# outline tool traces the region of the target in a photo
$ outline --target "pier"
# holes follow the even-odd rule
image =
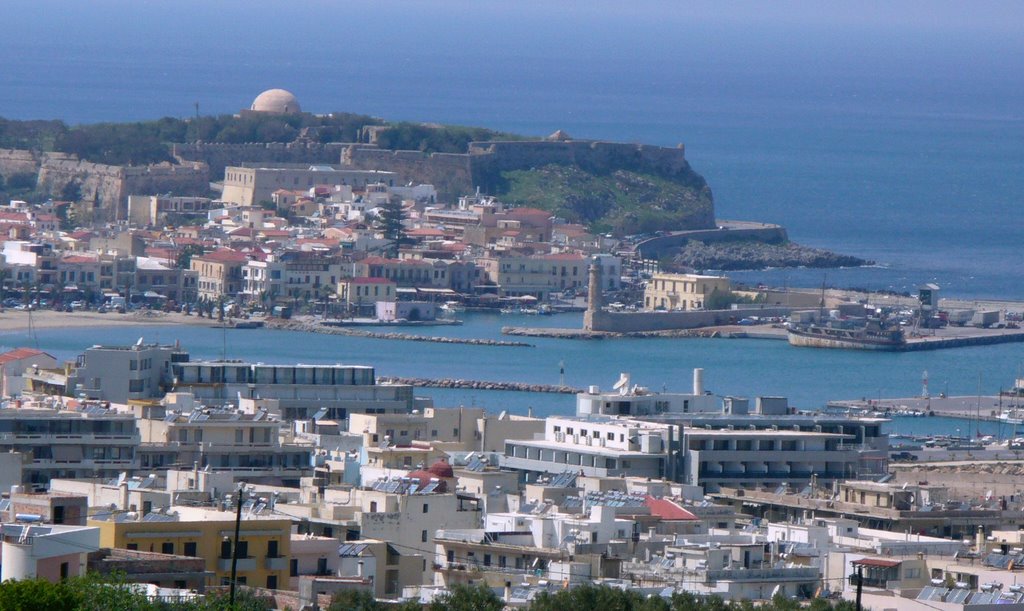
[[[526,342],[468,338],[454,338],[450,337],[417,335],[395,332],[376,332],[344,327],[322,325],[317,323],[287,320],[271,320],[266,323],[266,328],[282,330],[298,331],[331,335],[339,335],[394,340],[488,346],[517,347],[534,347],[534,345]]]
[[[471,380],[446,378],[440,379],[398,377],[390,376],[380,376],[376,379],[378,384],[405,384],[417,387],[432,388],[483,390],[567,394],[576,394],[581,393],[582,389],[564,385],[531,384],[527,383]]]

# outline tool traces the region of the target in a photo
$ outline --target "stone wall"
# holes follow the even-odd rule
[[[592,141],[561,141],[536,140],[522,141],[470,142],[467,154],[426,153],[419,151],[396,151],[381,149],[372,145],[354,144],[346,146],[341,157],[342,165],[362,170],[386,170],[396,172],[407,180],[433,184],[437,189],[441,198],[449,201],[480,188],[489,193],[500,192],[501,172],[528,169],[552,164],[577,166],[586,171],[599,174],[620,169],[651,173],[690,185],[699,190],[708,187],[703,178],[693,172],[685,158],[684,147],[668,148],[646,145]]]
[[[396,151],[378,148],[373,145],[348,145],[343,151],[341,162],[344,167],[361,170],[384,170],[394,172],[405,181],[434,185],[442,201],[453,201],[460,196],[473,192],[475,188],[471,158],[468,154],[425,153],[420,151]]]
[[[246,143],[236,144],[199,142],[173,145],[172,154],[180,162],[202,162],[208,164],[211,177],[216,180],[223,179],[224,167],[243,163],[266,163],[270,164],[285,163],[338,164],[341,158],[342,152],[348,145],[344,143],[328,143],[324,144],[300,141],[289,143]]]
[[[178,195],[205,195],[209,190],[209,169],[204,163],[175,164],[163,163],[146,166],[120,166],[92,163],[64,153],[43,153],[37,183],[39,191],[60,198],[68,185],[74,183],[78,188],[80,201],[92,202],[98,220],[126,219],[127,211],[127,197],[131,194],[160,194],[169,192]]]
[[[6,180],[10,175],[21,173],[27,173],[38,174],[41,162],[40,156],[32,151],[15,149],[0,149],[0,175]]]
[[[602,310],[594,311],[589,310],[585,313],[584,328],[589,331],[597,331],[623,333],[690,329],[734,323],[745,317],[754,316],[765,317],[788,316],[795,308],[777,307],[748,307],[739,309],[671,312],[611,312]]]

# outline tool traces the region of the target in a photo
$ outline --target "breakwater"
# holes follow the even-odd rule
[[[769,331],[762,332],[749,330],[745,327],[736,327],[728,326],[652,331],[619,332],[601,331],[589,331],[585,329],[548,328],[540,327],[518,327],[506,326],[501,329],[503,335],[530,337],[540,337],[562,339],[600,340],[607,338],[731,338],[786,339],[785,334]]]
[[[336,335],[407,341],[488,346],[519,347],[534,347],[534,345],[526,342],[468,338],[459,338],[417,335],[395,332],[375,332],[349,328],[323,325],[309,322],[286,320],[269,320],[265,324],[266,328],[282,330],[298,331],[330,335]]]
[[[531,384],[527,383],[472,380],[445,378],[439,379],[398,377],[388,376],[379,376],[377,380],[378,384],[385,383],[411,385],[415,387],[506,391],[531,392],[539,393],[578,394],[583,390],[574,387],[562,385]]]

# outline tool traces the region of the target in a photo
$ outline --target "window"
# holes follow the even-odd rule
[[[267,575],[266,586],[269,589],[277,589],[277,575]]]
[[[129,380],[129,392],[135,393],[144,391],[144,380],[139,379],[135,380]]]
[[[294,577],[298,575],[298,559],[292,558],[289,563],[290,572],[290,576]]]
[[[184,542],[184,556],[197,557],[197,542]]]
[[[428,503],[424,503],[422,509],[422,513],[426,514],[427,512],[428,514],[429,507]]]
[[[318,558],[317,563],[317,575],[328,575],[327,562],[327,558]]]
[[[271,540],[268,542],[267,555],[268,558],[279,558],[278,541],[276,540]]]
[[[126,545],[126,549],[133,551],[139,550],[138,549],[138,544],[136,543],[129,543]]]
[[[174,542],[163,542],[161,548],[161,553],[168,554],[174,554]]]
[[[422,530],[421,533],[421,542],[426,543],[428,540],[428,531],[426,530]]]
[[[221,545],[220,558],[225,559],[230,559],[232,556],[232,544],[230,539],[223,539]]]
[[[69,576],[69,562],[62,562],[60,565],[60,579],[67,579]]]

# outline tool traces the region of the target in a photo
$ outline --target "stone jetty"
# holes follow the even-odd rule
[[[299,331],[332,335],[338,335],[395,340],[488,346],[517,347],[534,347],[534,345],[526,342],[468,338],[457,338],[434,336],[417,335],[395,332],[376,332],[349,328],[324,325],[312,322],[289,320],[268,320],[265,328],[294,331]]]
[[[583,390],[571,386],[536,384],[513,382],[485,381],[447,378],[438,379],[397,377],[388,376],[379,376],[376,381],[380,384],[406,384],[418,387],[458,389],[485,390],[529,392],[565,394],[578,394]]]

